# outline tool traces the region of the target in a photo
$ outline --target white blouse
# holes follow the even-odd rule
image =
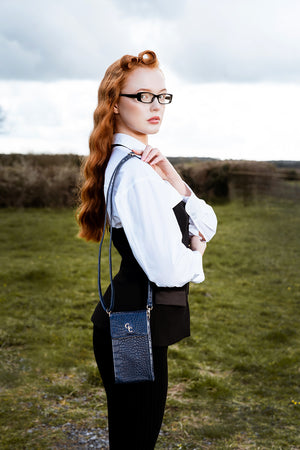
[[[113,195],[113,215],[111,219],[110,208],[108,211],[113,227],[123,228],[133,253],[136,259],[150,280],[160,287],[179,287],[191,281],[197,283],[204,281],[204,275],[201,254],[197,251],[193,251],[182,243],[182,235],[173,208],[182,200],[186,202],[186,211],[190,217],[189,235],[198,235],[199,230],[208,242],[216,232],[217,220],[213,209],[202,200],[197,198],[193,192],[190,197],[184,197],[178,193],[176,189],[156,173],[151,166],[138,158],[131,158],[122,167],[115,181]],[[110,178],[115,168],[124,156],[132,150],[144,150],[145,145],[137,139],[122,133],[116,133],[114,137],[114,144],[122,144],[130,149],[118,146],[114,148],[105,172],[104,192],[106,197]]]

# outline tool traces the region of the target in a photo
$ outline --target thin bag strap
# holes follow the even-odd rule
[[[127,155],[119,162],[114,171],[111,177],[107,193],[107,199],[106,206],[104,223],[102,236],[99,247],[98,266],[98,288],[99,296],[102,308],[109,314],[113,311],[114,305],[114,289],[112,273],[112,213],[112,209],[113,205],[112,198],[113,189],[115,180],[118,173],[123,164],[132,157],[137,156],[132,152]],[[108,211],[108,204],[110,204],[110,212],[111,216],[110,225],[110,231],[109,254],[109,270],[111,286],[111,294],[110,305],[107,307],[105,304],[101,288],[101,256],[102,246],[104,239],[106,225],[107,221]],[[148,280],[147,306],[147,310],[149,311],[153,308],[152,291],[150,281]]]

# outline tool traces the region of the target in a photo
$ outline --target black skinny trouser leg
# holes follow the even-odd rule
[[[153,358],[155,378],[155,382],[148,382],[121,384],[114,384],[114,378],[111,339],[109,334],[104,334],[94,326],[94,352],[99,371],[101,375],[107,398],[108,412],[109,434],[110,450],[153,450],[155,446],[162,423],[167,395],[168,379],[167,353],[168,347],[153,347]]]

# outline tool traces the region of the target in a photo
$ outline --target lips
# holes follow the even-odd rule
[[[154,124],[158,124],[160,121],[160,117],[158,116],[154,116],[149,119],[148,120],[149,123]]]

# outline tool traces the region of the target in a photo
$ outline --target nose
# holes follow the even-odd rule
[[[160,108],[164,105],[162,105],[158,102],[158,98],[156,97],[151,104],[151,110],[153,111],[157,111],[162,109]]]

